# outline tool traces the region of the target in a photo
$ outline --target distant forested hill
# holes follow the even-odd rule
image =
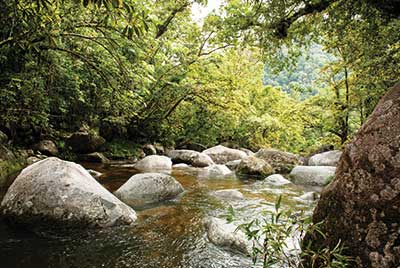
[[[320,71],[323,66],[335,59],[333,55],[323,51],[322,46],[317,44],[313,44],[300,55],[295,66],[283,70],[277,71],[267,64],[264,67],[263,84],[279,87],[284,91],[290,94],[290,95],[297,94],[303,99],[316,94],[318,89],[325,86],[323,79],[320,79]]]

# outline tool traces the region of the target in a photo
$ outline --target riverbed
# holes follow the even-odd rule
[[[273,210],[277,199],[281,194],[283,207],[298,211],[311,212],[315,204],[311,202],[300,202],[297,197],[309,191],[320,190],[292,184],[281,186],[274,186],[250,177],[229,176],[224,178],[206,178],[199,176],[199,168],[185,168],[173,169],[171,173],[185,188],[184,194],[173,200],[137,209],[138,219],[134,226],[111,228],[94,231],[76,231],[67,236],[48,236],[42,237],[10,228],[0,218],[0,259],[1,267],[42,268],[65,268],[75,267],[79,268],[100,267],[161,268],[237,268],[253,267],[251,258],[247,256],[214,245],[208,240],[203,222],[204,218],[211,216],[225,219],[229,213],[228,209],[232,206],[235,212],[234,224],[246,223],[257,217],[263,217],[263,212]],[[115,191],[134,174],[138,173],[135,169],[118,165],[110,165],[82,164],[86,167],[104,173],[97,180],[110,191]],[[221,189],[238,189],[245,196],[244,200],[231,201],[218,199],[211,193]],[[3,187],[0,191],[1,200],[7,189]]]

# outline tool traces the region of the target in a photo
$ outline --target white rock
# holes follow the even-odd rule
[[[236,160],[242,159],[247,157],[247,154],[241,150],[233,149],[220,145],[213,147],[203,151],[203,153],[204,153],[211,157],[212,160],[217,164],[224,164],[231,161]]]
[[[227,167],[224,165],[213,165],[202,169],[199,174],[200,177],[222,177],[226,176],[231,175],[233,174],[231,170]]]
[[[71,162],[63,161],[55,157],[51,157],[33,164],[24,169],[9,188],[1,204],[3,215],[15,221],[30,227],[42,229],[64,227],[72,226],[75,227],[103,227],[115,225],[121,225],[132,224],[136,219],[136,215],[135,211],[119,200],[101,185],[81,166]]]
[[[302,202],[311,202],[315,201],[319,199],[319,194],[315,192],[307,192],[302,195],[298,197],[295,197],[295,200]]]
[[[134,166],[134,168],[139,170],[142,171],[152,171],[171,170],[172,168],[172,163],[171,159],[165,156],[154,155],[150,155],[137,162]]]
[[[173,150],[168,153],[168,156],[172,159],[173,163],[183,163],[192,165],[194,167],[204,167],[209,166],[214,164],[213,160],[207,155],[206,154],[191,150]]]
[[[189,166],[189,165],[182,163],[178,164],[176,164],[171,167],[175,168],[188,168]]]
[[[226,223],[226,221],[214,217],[210,217],[205,220],[205,227],[206,225],[208,239],[217,246],[227,248],[232,250],[241,252],[248,255],[250,251],[250,246],[245,234],[241,231],[236,229],[238,228],[235,225]]]
[[[322,186],[326,185],[329,181],[335,175],[336,167],[328,166],[297,166],[291,171],[290,175],[296,184],[311,185],[318,186]]]
[[[267,183],[271,184],[275,186],[281,186],[286,185],[291,183],[292,182],[288,180],[281,175],[279,174],[275,174],[268,176],[264,181]]]
[[[244,199],[244,198],[243,194],[239,191],[235,189],[225,189],[223,190],[218,190],[213,193],[213,195],[219,198],[224,199],[235,200],[239,200]]]
[[[143,174],[138,174],[133,176],[114,193],[120,199],[130,205],[134,207],[139,207],[144,205],[172,199],[176,198],[179,194],[183,192],[184,190],[182,186],[176,179],[171,176],[165,174],[157,173],[145,173]]]
[[[336,151],[330,151],[318,154],[315,155],[310,158],[308,164],[310,166],[336,166],[342,154],[342,152],[338,150],[334,150]]]

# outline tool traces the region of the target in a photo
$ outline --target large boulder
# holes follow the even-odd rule
[[[358,262],[353,267],[376,268],[391,268],[398,267],[400,262],[400,120],[400,84],[396,84],[380,101],[372,114],[358,132],[355,137],[346,147],[340,160],[334,181],[324,189],[313,216],[313,223],[323,222],[320,228],[325,233],[324,237],[314,234],[308,233],[303,245],[311,244],[311,250],[328,247],[333,248],[340,240],[345,247],[344,254],[351,256]]]
[[[184,191],[182,186],[176,179],[171,176],[165,174],[157,173],[146,173],[142,174],[138,174],[133,176],[115,192],[115,195],[128,204],[134,207],[139,207],[143,206],[147,204],[155,203],[175,198]]]
[[[69,148],[70,147],[73,152],[84,154],[92,153],[97,151],[104,145],[105,141],[105,139],[100,136],[97,135],[86,131],[81,131],[74,133],[72,136],[67,139],[66,144]]]
[[[330,151],[318,154],[313,155],[309,160],[308,163],[309,166],[336,166],[342,154],[342,152],[338,150],[333,150],[335,151]]]
[[[133,223],[136,219],[135,211],[119,200],[102,186],[81,166],[71,162],[63,161],[57,158],[51,157],[36,163],[24,169],[9,188],[1,204],[1,210],[4,217],[10,221],[21,225],[21,226],[35,230],[45,230],[57,228],[74,227],[80,228],[91,227],[104,227],[116,225],[128,225]]]
[[[289,173],[295,166],[300,164],[300,158],[297,156],[291,153],[281,151],[273,149],[260,149],[254,156],[258,158],[260,158],[266,161],[273,167],[275,172],[277,173],[284,174]]]
[[[241,150],[233,149],[220,145],[217,146],[213,147],[203,151],[203,153],[204,153],[211,157],[212,160],[217,164],[224,164],[231,161],[241,159],[247,158],[247,154]]]
[[[308,185],[315,186],[324,186],[329,183],[335,174],[336,167],[326,166],[297,166],[291,171],[290,176],[296,184]]]
[[[59,152],[58,153],[58,149],[56,145],[53,141],[49,140],[43,140],[34,146],[34,147],[36,150],[45,155],[50,156],[57,156]]]
[[[134,168],[140,171],[154,171],[167,170],[171,170],[172,168],[172,163],[171,159],[165,156],[154,155],[150,155],[137,162],[134,166]]]
[[[212,217],[208,217],[204,221],[207,231],[207,236],[210,241],[217,246],[227,248],[231,250],[240,252],[248,255],[250,251],[250,246],[245,234],[241,231],[236,229],[238,227],[230,223],[228,223],[224,220]]]
[[[244,159],[242,159],[238,166],[237,165],[236,171],[241,174],[260,176],[266,176],[270,175],[274,173],[274,171],[272,167],[269,163],[262,159],[250,156]]]
[[[209,166],[214,164],[213,160],[207,155],[206,154],[195,151],[189,150],[171,150],[168,155],[172,160],[172,162],[176,164],[181,163],[183,163],[191,165],[195,167],[204,167]]]
[[[212,165],[202,169],[199,174],[200,178],[201,177],[218,178],[232,175],[233,173],[229,168],[224,165]]]

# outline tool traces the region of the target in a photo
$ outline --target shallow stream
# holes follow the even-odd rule
[[[175,200],[157,204],[137,211],[138,217],[136,225],[128,227],[111,228],[98,231],[89,231],[75,232],[69,236],[41,238],[31,234],[11,229],[0,219],[0,266],[4,268],[12,267],[31,268],[66,268],[111,267],[150,268],[240,268],[252,267],[251,258],[215,246],[209,242],[202,222],[205,217],[212,216],[224,219],[228,213],[228,209],[231,205],[236,213],[235,224],[245,223],[256,217],[260,217],[263,211],[272,210],[279,195],[283,196],[283,206],[291,208],[296,211],[304,210],[310,213],[314,204],[301,202],[295,199],[304,193],[313,189],[291,184],[277,187],[249,178],[202,178],[198,176],[198,169],[193,168],[173,169],[172,175],[182,184],[186,191],[182,196]],[[133,169],[120,166],[105,166],[89,164],[83,166],[102,172],[103,176],[97,180],[111,191],[115,190],[134,174],[138,172]],[[244,194],[245,200],[232,201],[220,200],[213,196],[211,192],[221,189],[237,189]],[[0,200],[7,189],[0,189]]]

